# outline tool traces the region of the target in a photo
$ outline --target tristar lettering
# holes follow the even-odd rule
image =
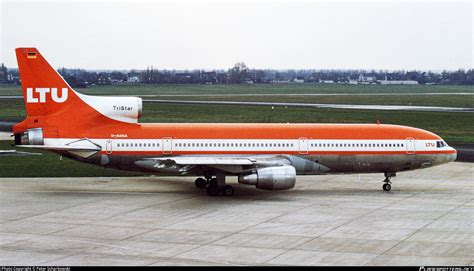
[[[114,105],[113,107],[115,111],[132,111],[133,109],[133,107],[127,106],[116,106]]]
[[[47,99],[47,94],[50,93],[50,95],[53,101],[57,103],[62,103],[66,101],[68,97],[68,88],[62,88],[61,95],[59,98],[58,93],[58,89],[56,88],[35,88],[33,91],[33,88],[27,88],[26,90],[27,98],[26,96],[27,103],[46,103]]]

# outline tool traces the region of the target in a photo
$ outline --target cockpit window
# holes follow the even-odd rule
[[[445,146],[445,143],[442,141],[437,141],[436,144],[437,144],[437,148],[441,148]]]

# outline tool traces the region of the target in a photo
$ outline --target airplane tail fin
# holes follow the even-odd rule
[[[61,128],[67,127],[71,129],[79,130],[85,127],[98,126],[106,124],[129,123],[137,123],[140,116],[141,116],[142,102],[141,98],[133,97],[129,97],[93,96],[81,94],[73,90],[57,71],[52,68],[51,66],[36,48],[17,48],[16,53],[27,116],[25,120],[18,125],[14,126],[14,132],[32,128],[42,127],[46,125]]]
[[[16,53],[18,65],[22,86],[23,94],[27,116],[42,116],[56,113],[70,108],[77,100],[77,96],[72,89],[56,70],[55,71],[36,48],[17,48]]]

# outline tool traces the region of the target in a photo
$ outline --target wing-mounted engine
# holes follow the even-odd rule
[[[130,123],[137,123],[142,114],[142,99],[137,97],[128,97],[106,96],[93,96],[77,93],[78,96],[85,102],[96,110],[103,115],[115,120]]]
[[[272,167],[260,168],[256,169],[253,173],[244,175],[240,175],[238,178],[239,183],[251,185],[255,185],[257,188],[265,190],[285,190],[293,188],[295,186],[296,178],[296,169],[292,166],[278,166],[276,167]]]

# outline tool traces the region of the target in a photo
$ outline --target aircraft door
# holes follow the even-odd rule
[[[171,154],[172,152],[172,138],[168,137],[162,139],[162,143],[163,149],[162,148],[163,154]]]
[[[413,138],[406,138],[406,150],[407,154],[414,154],[415,152],[415,139]]]
[[[107,140],[106,143],[106,154],[112,154],[112,148],[113,150],[112,146],[113,144],[112,140]]]
[[[307,154],[308,152],[308,139],[303,137],[299,138],[299,153],[302,154]]]

